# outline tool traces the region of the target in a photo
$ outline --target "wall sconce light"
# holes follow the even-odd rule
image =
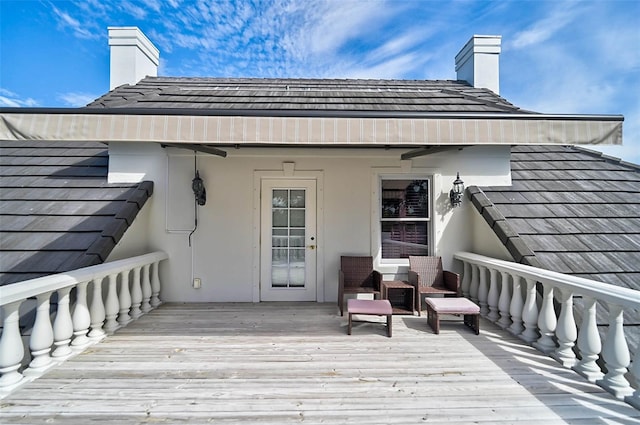
[[[205,205],[206,201],[206,191],[202,180],[199,175],[199,171],[196,171],[195,177],[192,181],[192,189],[194,193],[195,197],[196,203],[201,206]]]
[[[456,178],[453,183],[453,188],[451,189],[449,194],[452,207],[456,208],[461,205],[464,191],[464,182],[460,178],[458,171]]]

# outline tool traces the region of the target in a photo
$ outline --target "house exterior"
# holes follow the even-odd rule
[[[637,290],[640,273],[640,180],[637,167],[575,146],[622,143],[622,116],[551,115],[522,110],[499,96],[500,36],[473,36],[456,57],[457,81],[338,80],[157,77],[158,50],[137,28],[109,28],[111,52],[111,91],[82,109],[5,108],[0,110],[0,238],[0,301],[3,331],[0,337],[0,397],[166,302],[288,302],[336,303],[337,297],[340,255],[369,255],[386,280],[407,279],[408,255],[441,255],[445,268],[462,272],[462,294],[479,304],[482,316],[636,407],[640,406],[638,337],[634,331],[640,304]],[[450,193],[461,178],[467,188],[459,208],[453,204]]]
[[[111,91],[82,109],[3,109],[0,136],[7,143],[45,140],[52,143],[105,143],[108,147],[108,185],[140,191],[152,197],[136,204],[138,212],[106,240],[94,261],[114,260],[154,250],[164,250],[172,260],[162,265],[163,298],[168,301],[252,302],[273,301],[336,302],[340,255],[371,255],[385,279],[406,278],[409,254],[442,256],[446,268],[455,268],[453,252],[468,250],[511,258],[503,240],[483,236],[492,229],[476,217],[482,214],[467,197],[460,208],[452,208],[448,194],[458,173],[467,186],[500,188],[512,185],[511,145],[620,144],[623,117],[546,115],[522,110],[499,96],[499,70],[500,36],[473,36],[456,57],[457,81],[242,79],[155,77],[159,52],[137,28],[109,28],[112,53]],[[194,198],[193,179],[199,176],[206,190],[206,202],[199,204]]]

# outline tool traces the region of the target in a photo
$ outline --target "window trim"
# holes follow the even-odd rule
[[[405,273],[409,265],[408,259],[382,259],[382,235],[381,227],[382,219],[381,215],[382,195],[382,180],[429,180],[429,194],[428,219],[420,220],[411,219],[411,221],[425,221],[429,223],[427,244],[429,255],[436,255],[435,243],[438,230],[437,225],[436,206],[438,194],[441,190],[441,175],[440,170],[432,168],[413,168],[405,166],[401,168],[380,167],[372,169],[371,208],[371,254],[374,260],[374,267],[384,274],[394,274]]]

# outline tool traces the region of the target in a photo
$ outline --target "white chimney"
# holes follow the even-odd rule
[[[136,27],[108,27],[109,42],[110,50],[110,90],[124,84],[134,85],[146,76],[157,76],[157,72],[159,61],[159,51],[143,33]]]
[[[457,74],[457,79],[466,81],[474,87],[482,88],[486,88],[493,91],[494,93],[499,94],[499,55],[501,51],[501,36],[481,35],[474,35],[465,45],[455,57],[455,67]]]

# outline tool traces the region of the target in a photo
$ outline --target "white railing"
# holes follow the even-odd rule
[[[634,314],[640,311],[640,291],[630,289],[466,252],[458,252],[453,257],[463,263],[462,291],[464,296],[480,304],[482,315],[555,359],[568,368],[572,368],[590,381],[595,383],[634,406],[640,409],[640,389],[634,390],[626,376],[629,372],[637,383],[640,376],[640,347],[636,347],[634,360],[630,371],[631,355],[623,330],[623,311]],[[608,315],[608,329],[603,341],[598,333],[596,318],[596,304],[602,305]],[[573,297],[582,299],[583,310],[580,325],[575,324]],[[605,374],[597,362],[601,360],[604,364]],[[538,292],[538,283],[542,290]]]
[[[158,270],[160,262],[169,258],[164,252],[155,252],[145,255],[98,265],[50,276],[25,281],[0,287],[0,306],[2,310],[2,334],[0,338],[0,396],[4,396],[22,384],[41,375],[50,368],[82,350],[159,305],[161,288]],[[20,315],[36,314],[29,334],[20,332]],[[57,304],[50,303],[51,298],[57,299]],[[33,311],[28,304],[35,304]],[[102,285],[106,277],[107,287]]]

